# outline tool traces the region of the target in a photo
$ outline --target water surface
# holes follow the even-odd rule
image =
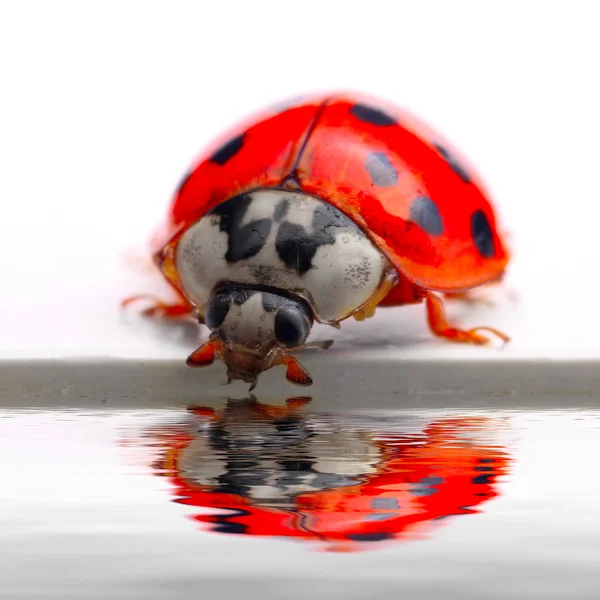
[[[74,380],[72,389],[48,387],[50,398],[23,388],[20,397],[4,394],[0,408],[1,490],[0,599],[119,598],[167,599],[209,595],[294,598],[439,598],[596,598],[600,575],[600,485],[595,471],[600,448],[600,409],[594,407],[595,397],[564,397],[565,408],[556,408],[556,400],[509,395],[505,403],[447,391],[429,395],[433,403],[395,396],[392,402],[332,401],[318,388],[314,396],[231,397],[226,387],[189,397],[160,396],[157,386],[137,380],[137,394],[98,394],[97,385],[84,395],[85,380]]]

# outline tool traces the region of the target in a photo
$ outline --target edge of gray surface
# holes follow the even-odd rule
[[[563,409],[600,408],[600,361],[479,360],[429,361],[370,361],[354,357],[324,357],[318,353],[302,355],[302,362],[310,371],[315,383],[309,387],[293,386],[286,381],[284,368],[276,368],[263,374],[254,393],[257,399],[267,402],[281,402],[292,396],[309,396],[325,410],[418,408]],[[86,359],[60,360],[20,360],[0,360],[0,406],[20,408],[126,409],[183,407],[192,404],[218,404],[229,398],[246,398],[248,386],[238,382],[226,386],[224,366],[218,363],[204,369],[191,369],[181,360]]]

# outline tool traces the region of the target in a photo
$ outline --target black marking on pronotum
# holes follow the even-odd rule
[[[468,172],[461,164],[457,159],[448,149],[443,146],[439,144],[432,144],[436,149],[442,156],[446,162],[450,167],[460,178],[464,183],[470,184],[472,180]]]
[[[240,151],[243,146],[245,137],[245,132],[233,138],[220,147],[217,151],[214,152],[210,158],[211,161],[222,166],[233,157],[236,153]]]
[[[440,235],[443,231],[443,222],[437,206],[431,199],[426,196],[419,196],[413,200],[409,210],[409,219],[421,227],[425,231],[431,235],[435,236]]]
[[[396,119],[379,109],[361,103],[353,105],[350,109],[350,113],[359,120],[373,125],[382,127],[394,125],[397,123]]]
[[[476,210],[471,217],[471,232],[474,243],[480,254],[482,256],[486,258],[490,258],[494,256],[495,252],[494,242],[492,230],[488,218],[482,210]]]
[[[272,226],[272,220],[267,218],[255,220],[245,225],[241,225],[245,215],[252,201],[251,196],[245,195],[233,198],[218,205],[208,213],[220,216],[220,231],[227,233],[228,241],[228,248],[225,258],[227,262],[234,262],[254,256],[264,247]]]
[[[367,170],[373,183],[374,184],[380,187],[389,187],[395,185],[398,180],[398,174],[396,170],[385,153],[381,152],[370,152],[365,159],[365,167]]]
[[[281,221],[287,214],[289,210],[290,206],[290,202],[289,198],[284,197],[276,204],[273,217],[276,222]]]
[[[333,239],[319,231],[309,234],[303,226],[297,224],[286,222],[281,223],[276,238],[276,249],[279,256],[286,266],[290,268],[296,269],[299,274],[303,274],[309,270],[312,266],[312,260],[319,246],[324,243],[333,243]]]
[[[276,249],[279,256],[288,268],[294,269],[301,275],[307,272],[312,266],[312,261],[317,251],[320,246],[334,243],[336,230],[351,230],[356,232],[360,231],[349,218],[329,205],[323,204],[316,207],[313,216],[312,226],[313,232],[309,233],[303,226],[285,221],[280,225],[276,238]]]

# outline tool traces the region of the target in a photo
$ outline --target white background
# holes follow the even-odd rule
[[[508,284],[518,297],[516,302],[497,292],[497,306],[450,307],[456,322],[464,326],[487,324],[503,328],[514,340],[505,350],[461,348],[431,339],[421,306],[381,311],[372,322],[349,324],[341,344],[393,348],[398,356],[575,357],[600,355],[597,267],[600,208],[600,114],[598,8],[594,1],[412,1],[195,2],[55,2],[2,2],[0,8],[0,212],[2,293],[0,297],[0,354],[5,357],[75,355],[186,356],[197,342],[181,329],[157,330],[120,314],[118,300],[151,285],[142,271],[144,243],[165,212],[174,188],[197,152],[224,128],[265,104],[313,90],[350,89],[382,96],[418,114],[448,136],[476,165],[493,193],[515,254]]]

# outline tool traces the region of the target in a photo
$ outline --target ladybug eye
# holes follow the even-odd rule
[[[219,293],[212,296],[210,300],[204,316],[205,323],[211,331],[214,331],[221,326],[229,310],[231,303],[231,298],[229,294],[223,293]]]
[[[288,347],[295,347],[303,344],[306,340],[310,331],[309,323],[300,310],[291,306],[283,306],[276,314],[274,325],[274,331],[276,340],[282,345]]]

